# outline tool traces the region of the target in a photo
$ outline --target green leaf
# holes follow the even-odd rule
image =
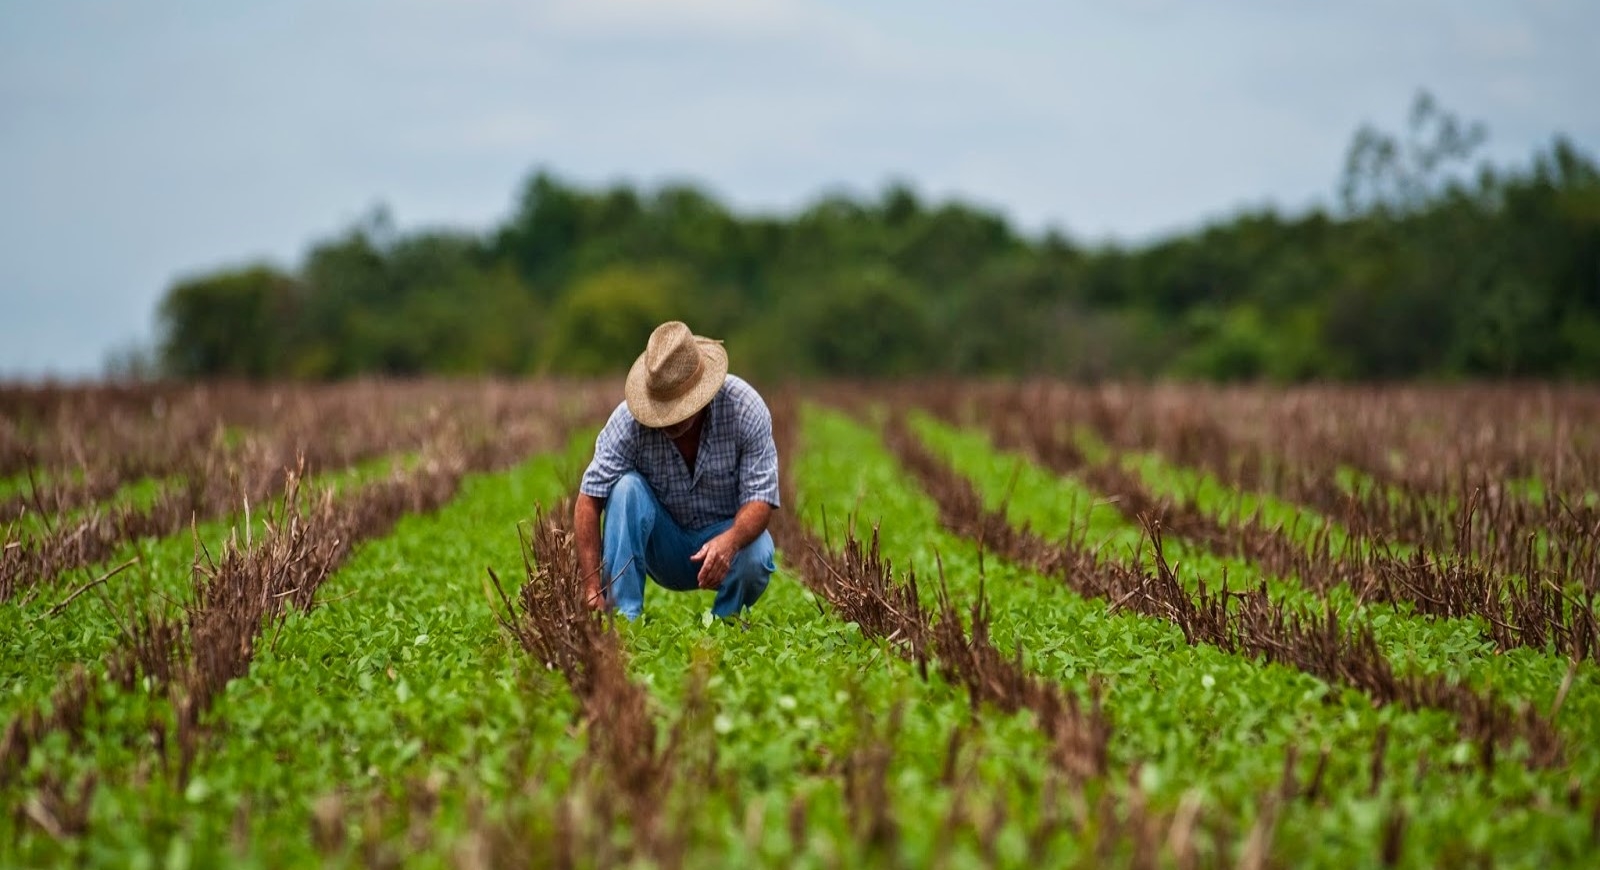
[[[206,778],[199,776],[195,776],[189,781],[184,793],[185,799],[190,803],[199,803],[205,800],[212,792]]]

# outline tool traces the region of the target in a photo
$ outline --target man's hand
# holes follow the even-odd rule
[[[597,578],[585,582],[585,589],[583,595],[583,602],[590,610],[603,611],[609,607],[605,592]]]
[[[702,565],[696,579],[699,588],[707,590],[719,588],[739,550],[733,535],[727,531],[708,540],[690,559]]]
[[[696,584],[702,589],[719,589],[731,567],[733,560],[741,550],[759,537],[765,530],[772,512],[772,506],[762,501],[750,501],[741,506],[734,519],[733,525],[726,531],[710,539],[690,559],[701,564]]]

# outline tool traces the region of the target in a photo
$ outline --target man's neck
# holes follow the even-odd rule
[[[694,472],[700,436],[704,426],[705,414],[703,410],[697,414],[689,428],[683,434],[671,439],[683,458],[691,474]]]

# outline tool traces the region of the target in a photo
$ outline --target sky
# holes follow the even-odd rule
[[[898,179],[931,199],[957,198],[999,210],[1030,234],[1054,227],[1085,243],[1145,241],[1266,204],[1291,213],[1333,200],[1346,146],[1362,123],[1398,132],[1419,89],[1490,132],[1482,156],[1502,165],[1523,164],[1559,132],[1592,156],[1600,152],[1600,110],[1584,91],[1600,78],[1600,4],[1589,0],[1347,0],[1321,4],[1231,0],[1001,0],[985,4],[939,0],[421,0],[114,2],[0,0],[0,379],[93,378],[109,352],[156,342],[156,306],[175,279],[262,260],[294,270],[311,244],[332,237],[384,204],[401,230],[444,227],[481,231],[506,218],[526,177],[541,167],[577,184],[695,182],[741,212],[791,213],[829,191],[871,195]]]

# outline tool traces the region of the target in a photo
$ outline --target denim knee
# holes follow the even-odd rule
[[[771,534],[764,531],[759,537],[748,546],[751,559],[765,571],[771,572],[774,568],[775,547]]]
[[[774,569],[775,546],[770,533],[764,532],[738,553],[735,560],[737,568],[769,575]]]

